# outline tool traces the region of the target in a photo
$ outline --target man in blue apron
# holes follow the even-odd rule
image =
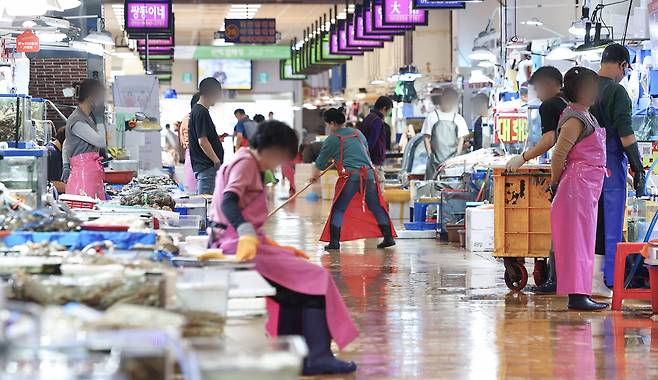
[[[629,164],[633,177],[634,187],[638,196],[643,195],[645,189],[644,170],[637,142],[631,123],[632,103],[624,87],[618,83],[626,76],[631,69],[629,50],[619,44],[611,44],[603,51],[599,76],[599,98],[590,110],[602,127],[606,129],[607,176],[604,181],[603,189],[599,202],[592,294],[609,298],[613,294],[607,286],[611,286],[613,282],[616,245],[622,241],[622,235],[626,197],[626,183]]]

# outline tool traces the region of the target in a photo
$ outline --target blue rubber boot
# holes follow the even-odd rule
[[[309,351],[308,356],[304,359],[303,374],[306,376],[328,374],[345,374],[355,372],[358,366],[353,362],[348,362],[337,359],[333,354],[331,350],[331,337],[326,319],[325,309],[315,308],[305,308],[302,310],[303,332]]]

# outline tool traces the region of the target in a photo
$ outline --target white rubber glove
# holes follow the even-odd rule
[[[523,157],[522,155],[516,155],[511,158],[506,164],[506,171],[511,172],[516,172],[526,161]]]

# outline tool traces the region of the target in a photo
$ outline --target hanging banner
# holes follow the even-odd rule
[[[280,60],[279,63],[280,68],[279,72],[280,80],[302,80],[307,79],[307,76],[302,74],[297,74],[293,73],[293,68],[292,59],[287,59],[283,60]]]
[[[320,61],[326,61],[341,62],[351,60],[352,56],[348,55],[344,55],[334,54],[331,53],[330,40],[330,33],[326,32],[321,34],[321,38],[319,40],[319,47],[318,52],[320,56]]]
[[[225,27],[225,41],[231,43],[258,44],[276,44],[276,21],[272,18],[258,18],[256,19],[225,19],[224,23]]]
[[[389,34],[375,34],[367,35],[365,29],[365,18],[364,20],[365,13],[361,7],[357,6],[356,11],[354,17],[355,17],[354,21],[355,39],[358,40],[367,40],[382,41],[389,42],[394,40],[394,36]]]
[[[347,48],[346,44],[347,40],[346,34],[344,26],[344,21],[340,21],[331,29],[330,50],[331,54],[352,55],[364,55],[364,49]]]
[[[172,0],[125,0],[124,5],[124,19],[126,32],[130,35],[154,34],[171,33],[173,26]]]
[[[428,11],[416,9],[413,6],[413,0],[382,0],[382,9],[383,13],[382,18],[383,25],[427,25],[428,21]]]
[[[501,113],[503,112],[495,114],[495,123],[496,127],[495,142],[497,143],[501,142],[508,143],[516,143],[525,141],[527,137],[527,126],[528,124],[527,113]]]
[[[16,37],[16,51],[23,53],[35,53],[40,51],[40,41],[37,35],[32,32],[32,30],[25,30],[24,32]]]
[[[372,23],[372,30],[375,32],[385,31],[387,30],[396,32],[398,34],[404,34],[405,31],[410,30],[414,30],[416,26],[409,24],[399,24],[395,25],[391,24],[384,24],[383,17],[384,13],[383,6],[380,0],[371,0],[374,1],[371,3],[372,7],[371,11]]]
[[[404,26],[401,28],[397,28],[383,27],[379,29],[375,29],[374,24],[374,5],[366,1],[364,4],[363,14],[364,22],[364,32],[363,32],[365,36],[371,36],[392,35],[390,36],[400,35],[404,34],[406,30],[413,30],[414,26]]]
[[[349,16],[350,20],[346,22],[346,23],[347,48],[381,48],[385,45],[383,41],[363,40],[356,39],[356,25],[353,21],[354,19],[353,15]]]
[[[463,1],[451,1],[429,0],[413,0],[413,8],[418,9],[463,9],[466,7],[466,3]]]

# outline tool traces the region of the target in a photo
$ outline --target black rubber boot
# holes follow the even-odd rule
[[[551,249],[549,256],[548,264],[549,268],[549,276],[545,283],[541,285],[532,287],[529,291],[539,294],[556,294],[557,282],[556,269],[554,253]]]
[[[303,375],[307,376],[327,374],[345,374],[355,372],[358,366],[353,362],[348,362],[337,359],[333,354],[331,350],[331,337],[326,318],[325,309],[317,308],[302,308],[303,334],[308,347],[308,356],[304,359],[303,370]]]
[[[323,248],[326,250],[339,250],[340,248],[340,240],[341,228],[338,226],[330,225],[330,243]]]
[[[379,226],[384,238],[382,242],[377,245],[377,248],[381,249],[393,246],[396,244],[395,240],[393,239],[391,227],[390,225],[381,225]]]
[[[595,301],[591,299],[591,297],[587,295],[577,294],[569,294],[569,298],[568,307],[571,310],[594,311],[600,311],[608,308],[609,304]]]
[[[303,331],[302,326],[302,307],[293,307],[289,306],[279,305],[278,322],[277,331],[278,335],[282,336],[291,335],[302,335]]]

